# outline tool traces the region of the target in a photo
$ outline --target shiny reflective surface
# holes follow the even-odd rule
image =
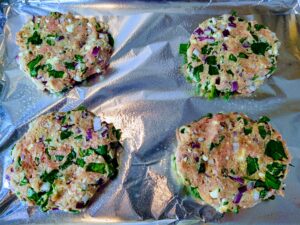
[[[299,7],[295,1],[269,1],[230,3],[175,3],[153,4],[140,2],[127,4],[107,3],[80,4],[80,0],[77,4],[39,4],[35,6],[20,3],[6,6],[5,11],[7,18],[4,35],[0,34],[0,82],[3,86],[0,96],[0,188],[0,218],[1,224],[39,223],[43,224],[80,222],[88,224],[115,222],[116,223],[153,219],[161,219],[160,224],[169,224],[180,219],[187,219],[179,224],[197,224],[201,221],[220,221],[226,224],[281,224],[285,223],[296,224],[300,221],[299,209],[300,205],[300,153],[299,141],[300,135],[300,72]],[[274,127],[281,132],[293,157],[292,166],[286,181],[286,197],[262,203],[251,209],[243,210],[237,215],[229,214],[222,217],[209,207],[196,204],[193,200],[184,196],[183,189],[177,183],[171,171],[171,156],[176,148],[175,129],[179,126],[190,122],[209,112],[229,112],[232,111],[243,112],[255,119],[262,115],[269,116]],[[34,208],[28,208],[8,192],[8,185],[3,172],[10,161],[10,150],[14,143],[26,131],[28,122],[43,113],[56,110],[65,111],[76,107],[81,104],[86,105],[89,109],[123,131],[122,139],[124,150],[121,156],[122,164],[119,176],[97,195],[84,213],[76,215],[55,211],[43,213]],[[191,85],[186,83],[179,69],[182,59],[178,54],[179,43],[188,41],[190,34],[198,23],[210,17],[230,12],[233,7],[245,19],[254,19],[266,25],[275,32],[282,43],[277,72],[250,98],[233,98],[229,102],[219,99],[210,101],[194,96]],[[19,50],[14,41],[16,33],[32,14],[44,15],[51,10],[67,11],[86,16],[96,16],[108,22],[115,40],[115,48],[110,67],[106,75],[95,77],[78,86],[63,96],[58,96],[39,91],[18,67],[15,58]]]

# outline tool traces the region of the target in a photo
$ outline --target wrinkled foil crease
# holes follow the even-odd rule
[[[55,1],[16,1],[8,3],[1,3],[0,24],[6,22],[4,27],[0,25],[0,171],[0,224],[51,224],[55,223],[66,224],[78,223],[91,224],[123,223],[156,224],[197,224],[206,220],[211,224],[220,221],[224,224],[298,224],[300,220],[300,156],[299,152],[300,124],[300,97],[299,93],[300,81],[300,48],[299,31],[300,27],[299,6],[296,1],[220,1],[192,3],[177,2],[130,2],[126,3],[115,1],[108,3],[104,1],[96,3],[88,1],[69,2],[65,5]],[[201,206],[184,195],[182,186],[178,185],[171,170],[171,156],[176,148],[175,129],[182,125],[197,119],[207,113],[226,112],[232,111],[243,112],[255,119],[262,115],[269,116],[274,127],[281,132],[287,143],[293,157],[292,166],[286,182],[286,198],[279,197],[274,201],[264,202],[251,209],[241,211],[238,215],[228,214],[223,216],[216,213],[210,206]],[[36,208],[28,207],[20,202],[14,195],[10,194],[4,172],[10,161],[10,150],[14,143],[26,132],[29,122],[40,115],[52,111],[66,111],[72,109],[82,104],[99,116],[123,130],[122,141],[124,148],[120,158],[121,164],[119,176],[102,191],[97,194],[85,212],[77,215],[55,211],[43,213]],[[235,98],[227,102],[221,99],[210,101],[194,96],[191,85],[186,83],[179,69],[182,60],[178,54],[178,45],[182,42],[187,42],[192,31],[201,22],[209,17],[229,13],[232,9],[236,10],[243,18],[255,20],[270,27],[282,42],[277,72],[250,98]],[[18,67],[15,58],[18,52],[15,40],[16,33],[32,15],[44,15],[53,10],[88,16],[95,16],[107,22],[115,39],[115,48],[107,74],[92,78],[73,89],[64,96],[58,96],[39,91]]]

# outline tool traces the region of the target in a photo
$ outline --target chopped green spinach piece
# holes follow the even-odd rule
[[[72,133],[74,132],[67,130],[63,130],[65,131],[61,131],[60,135],[60,139],[63,140],[68,138],[75,133]]]
[[[251,44],[251,49],[254,54],[260,55],[264,55],[266,51],[270,48],[270,45],[268,43],[264,42],[256,42]]]
[[[108,151],[108,146],[106,145],[101,145],[100,147],[99,145],[97,149],[95,149],[96,154],[101,155],[107,155]]]
[[[250,156],[249,155],[246,159],[247,165],[247,175],[251,176],[253,174],[257,171],[259,170],[258,158],[253,158]]]
[[[282,173],[283,174],[286,168],[286,165],[276,162],[272,162],[274,163],[267,165],[267,168],[270,173],[275,176],[279,176]]]
[[[266,29],[266,26],[260,24],[256,24],[255,23],[254,28],[258,31],[262,29]]]
[[[42,44],[42,40],[40,34],[36,31],[35,30],[32,36],[28,38],[27,43],[30,43],[34,45],[38,45]]]
[[[61,161],[64,159],[64,155],[55,155],[56,160]]]
[[[30,74],[32,77],[36,77],[37,75],[38,69],[41,69],[41,67],[38,67],[37,64],[42,60],[43,56],[44,55],[37,55],[36,58],[31,61],[27,64],[28,68],[29,68]]]
[[[58,176],[59,170],[55,169],[53,170],[49,173],[48,173],[45,171],[40,177],[43,182],[49,182],[51,185],[54,181],[54,180],[58,178]]]
[[[266,197],[267,193],[268,192],[264,189],[259,192],[259,196],[262,200],[263,199]]]
[[[244,53],[240,52],[238,56],[239,58],[243,58],[248,59],[249,58],[248,55],[247,55]]]
[[[183,55],[182,54],[184,55],[185,53],[186,55],[187,51],[188,47],[189,49],[189,43],[181,43],[179,46],[179,54]]]
[[[209,55],[213,49],[212,47],[209,47],[209,45],[206,45],[202,47],[201,52],[202,54]]]
[[[209,65],[209,72],[208,70],[209,74],[210,75],[218,75],[219,74],[219,70],[217,66]]]
[[[227,70],[226,72],[231,75],[234,76],[234,74],[233,74],[232,70]]]
[[[59,166],[59,168],[63,170],[70,166],[73,162],[73,159],[77,158],[76,157],[76,153],[73,149],[67,156],[67,158],[63,165]]]
[[[77,61],[83,63],[83,56],[79,55],[75,55],[76,62]]]
[[[191,186],[189,187],[191,195],[194,197],[202,200],[202,199],[199,192],[197,187],[193,187]]]
[[[51,76],[55,78],[63,78],[64,74],[64,71],[58,71],[51,69],[53,70],[48,70],[49,75],[51,78]]]
[[[88,148],[90,149],[86,149],[84,150],[80,149],[79,152],[80,157],[83,157],[92,155],[94,151],[94,149]]]
[[[70,70],[75,70],[75,66],[74,62],[64,62],[65,67]]]
[[[27,197],[28,199],[33,201],[36,202],[38,201],[39,197],[37,193],[35,192],[33,188],[29,188],[27,191]]]
[[[105,164],[106,163],[89,163],[86,167],[86,171],[90,172],[94,172],[102,174],[105,174],[106,173]]]
[[[232,61],[236,62],[237,60],[237,58],[232,54],[229,55],[229,60]]]
[[[79,136],[75,136],[74,139],[82,139],[84,137],[81,135],[77,135]]]
[[[248,128],[245,127],[244,130],[245,135],[251,134],[252,132],[252,127]]]
[[[265,150],[265,155],[266,155],[274,159],[275,160],[282,160],[283,158],[287,158],[286,153],[285,153],[283,145],[281,141],[271,140],[267,143]]]
[[[28,179],[27,179],[25,175],[24,177],[20,182],[20,186],[23,186],[29,183]]]
[[[266,134],[270,134],[270,132],[266,132],[265,127],[263,126],[258,126],[259,133],[262,139],[266,139],[264,138],[268,135]]]
[[[281,182],[281,181],[270,173],[268,172],[266,172],[265,177],[265,183],[268,188],[272,188],[276,190],[278,190],[280,188]]]
[[[85,161],[83,159],[79,158],[77,158],[75,163],[81,167],[83,168],[85,164]]]
[[[266,123],[270,121],[270,120],[267,116],[263,116],[259,118],[258,123]]]
[[[217,63],[217,61],[216,56],[208,56],[206,59],[206,63],[210,65],[216,65]]]

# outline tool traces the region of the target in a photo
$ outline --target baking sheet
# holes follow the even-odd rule
[[[58,1],[33,1],[27,2],[19,1],[0,5],[0,24],[6,19],[4,29],[0,29],[0,176],[0,224],[51,224],[55,223],[66,224],[82,223],[87,224],[121,223],[126,224],[198,224],[205,221],[211,224],[219,221],[225,224],[298,224],[300,220],[300,156],[299,152],[300,124],[300,72],[299,6],[297,1],[222,1],[190,3],[178,2],[114,2],[68,1],[65,5]],[[227,112],[232,111],[243,112],[255,119],[263,115],[269,116],[274,127],[281,132],[294,159],[288,176],[285,199],[277,196],[276,200],[262,203],[251,209],[241,210],[238,215],[228,214],[223,216],[216,213],[210,206],[201,206],[183,195],[182,188],[176,182],[170,168],[171,156],[176,147],[175,128],[199,118],[206,113]],[[31,120],[44,113],[57,110],[62,111],[73,109],[82,103],[87,108],[122,130],[122,140],[124,148],[121,158],[122,163],[119,175],[103,192],[98,194],[85,212],[78,215],[55,211],[42,214],[37,208],[29,208],[8,192],[8,185],[4,177],[4,171],[10,161],[10,150],[16,140],[24,134]],[[210,101],[194,96],[190,85],[186,83],[179,70],[182,60],[178,54],[178,45],[182,42],[187,42],[191,33],[198,23],[212,16],[229,13],[233,8],[239,15],[247,19],[254,19],[275,31],[282,44],[280,51],[278,70],[251,98],[235,98],[227,102],[221,99]],[[18,52],[15,42],[15,34],[32,15],[44,15],[53,10],[87,16],[95,16],[108,22],[115,41],[115,48],[107,75],[93,78],[76,87],[64,96],[51,95],[38,90],[19,68],[15,58]]]

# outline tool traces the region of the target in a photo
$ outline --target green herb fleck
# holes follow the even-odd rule
[[[243,43],[247,38],[248,37],[243,37],[245,38],[242,38],[239,40],[242,45]]]
[[[209,151],[210,149],[210,152],[213,148],[218,147],[225,138],[225,136],[221,136],[219,142],[217,143],[211,143]]]

